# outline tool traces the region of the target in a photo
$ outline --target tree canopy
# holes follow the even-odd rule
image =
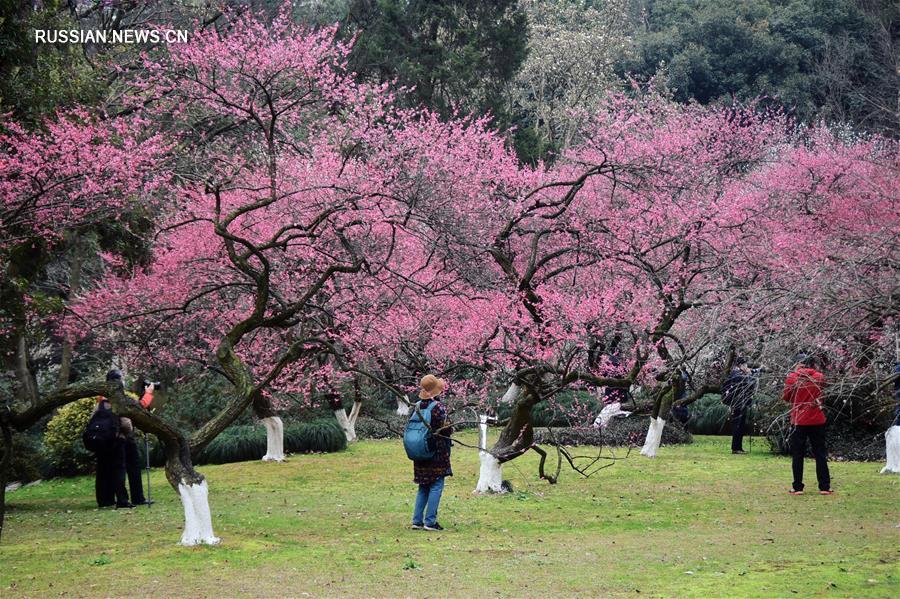
[[[846,121],[869,129],[897,132],[899,76],[896,71],[898,11],[897,3],[859,2],[852,0],[652,0],[639,4],[633,51],[619,62],[620,73],[661,78],[679,101],[695,100],[702,103],[769,96],[804,120],[819,118]]]

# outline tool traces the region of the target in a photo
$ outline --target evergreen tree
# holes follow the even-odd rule
[[[396,79],[401,85],[415,87],[411,101],[447,113],[457,106],[464,111],[479,114],[491,112],[502,126],[506,120],[504,91],[526,57],[526,17],[516,0],[500,0],[489,2],[478,0],[354,0],[346,20],[347,35],[359,34],[351,59],[351,68],[362,75],[385,81]]]

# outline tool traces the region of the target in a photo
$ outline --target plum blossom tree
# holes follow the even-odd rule
[[[719,364],[689,400],[718,388],[718,380],[727,373],[727,349],[737,341],[747,341],[738,333],[759,311],[758,299],[772,280],[770,257],[787,260],[785,224],[803,193],[788,193],[790,209],[785,209],[782,195],[759,193],[773,162],[802,146],[784,117],[754,109],[677,107],[654,95],[638,99],[613,98],[595,118],[584,145],[571,149],[554,168],[507,168],[502,148],[496,150],[493,161],[467,167],[469,180],[490,181],[485,189],[431,194],[431,198],[452,198],[445,211],[428,210],[432,230],[443,232],[439,246],[446,262],[458,275],[440,298],[414,308],[406,302],[392,318],[381,315],[370,325],[395,348],[401,339],[417,338],[431,368],[445,371],[459,364],[505,375],[512,384],[504,397],[514,405],[497,445],[481,454],[486,463],[478,489],[500,490],[500,465],[533,447],[531,408],[568,385],[625,386],[640,382],[653,388],[654,401],[644,455],[655,456],[681,368],[706,362],[718,352]],[[604,368],[588,358],[597,337],[623,330],[627,341],[620,349],[626,367],[616,376],[603,376]],[[847,215],[832,215],[836,227],[846,227]],[[875,200],[884,209],[885,194]]]
[[[284,459],[276,397],[307,392],[310,374],[332,367],[318,359],[324,351],[352,366],[367,355],[353,353],[380,312],[409,298],[446,287],[453,274],[440,259],[425,211],[439,211],[451,198],[434,198],[436,191],[462,185],[479,190],[482,181],[466,181],[466,165],[480,163],[501,142],[478,121],[441,121],[433,114],[396,108],[387,86],[356,83],[343,66],[350,47],[334,41],[335,29],[305,30],[282,14],[268,22],[246,15],[233,18],[228,29],[197,31],[188,45],[170,45],[164,57],[146,61],[144,72],[134,80],[135,99],[180,142],[174,168],[179,182],[169,190],[170,203],[160,215],[151,265],[129,271],[110,261],[123,277],[109,277],[74,309],[80,321],[89,323],[134,366],[159,361],[173,365],[198,364],[219,370],[231,383],[235,393],[214,418],[194,433],[167,464],[167,476],[184,501],[186,522],[183,543],[216,542],[209,519],[207,486],[189,460],[249,406],[268,425],[268,459]],[[445,162],[457,167],[449,179]],[[311,377],[323,386],[324,376]]]
[[[0,359],[13,396],[3,396],[0,405],[0,425],[5,443],[0,478],[0,530],[2,526],[6,468],[12,456],[11,430],[23,431],[60,406],[83,397],[108,393],[107,385],[99,381],[69,385],[67,379],[52,390],[40,383],[31,352],[45,332],[40,323],[46,319],[52,300],[39,289],[48,263],[65,251],[68,240],[79,232],[88,231],[109,220],[120,218],[126,228],[130,221],[120,217],[137,207],[152,203],[165,178],[161,162],[167,148],[158,135],[145,135],[147,122],[137,118],[110,119],[78,109],[44,121],[43,129],[31,133],[12,121],[3,123],[4,132],[0,135],[0,271]]]
[[[748,193],[772,208],[757,217],[768,222],[755,242],[762,248],[773,248],[767,253],[759,252],[758,271],[765,282],[747,310],[753,314],[743,335],[745,345],[782,372],[791,366],[785,359],[800,349],[819,355],[825,363],[828,383],[826,395],[830,419],[849,419],[875,426],[879,415],[888,412],[887,390],[891,383],[890,367],[896,359],[898,255],[897,164],[898,144],[880,137],[859,138],[819,128],[801,132],[790,146],[783,147],[754,177]]]
[[[687,313],[724,302],[744,263],[734,250],[753,222],[747,216],[753,208],[734,190],[744,172],[765,158],[768,147],[778,139],[782,120],[748,110],[681,108],[654,96],[633,100],[615,96],[595,118],[584,144],[567,152],[543,185],[521,194],[517,212],[497,221],[487,250],[502,275],[510,302],[496,325],[498,333],[493,350],[507,353],[507,364],[517,389],[512,416],[491,452],[499,465],[532,447],[531,409],[559,389],[575,384],[627,387],[637,382],[656,384],[656,375],[667,384],[658,385],[645,453],[655,453],[668,410],[663,398],[679,363],[667,347],[680,341],[676,325],[687,320]],[[588,356],[594,338],[622,330],[628,340],[619,347],[624,371],[614,376],[603,376],[603,365],[592,368]],[[495,469],[489,488],[496,489],[500,481],[499,467]]]

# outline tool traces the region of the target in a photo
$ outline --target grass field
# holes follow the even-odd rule
[[[751,456],[731,456],[725,438],[700,438],[691,446],[663,447],[656,460],[632,455],[586,480],[566,470],[557,486],[536,480],[536,456],[527,455],[504,468],[516,491],[504,496],[473,496],[478,468],[477,452],[461,448],[454,449],[454,477],[448,480],[439,519],[448,530],[438,534],[408,529],[414,494],[410,465],[397,441],[366,441],[338,454],[294,456],[285,464],[252,462],[200,468],[209,481],[214,528],[223,541],[219,547],[178,547],[183,517],[180,502],[157,469],[153,472],[154,506],[127,511],[95,510],[92,478],[49,481],[8,495],[10,506],[0,554],[0,597],[84,596],[189,597],[253,596],[348,597],[892,597],[900,596],[900,477],[878,476],[879,465],[870,463],[831,463],[836,496],[789,496],[790,462],[755,447]],[[808,489],[816,489],[812,461],[806,467]]]

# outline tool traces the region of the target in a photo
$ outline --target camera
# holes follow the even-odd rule
[[[150,385],[153,385],[153,389],[156,390],[161,390],[163,384],[159,381],[152,381],[144,380],[143,383],[143,387],[145,388]]]

